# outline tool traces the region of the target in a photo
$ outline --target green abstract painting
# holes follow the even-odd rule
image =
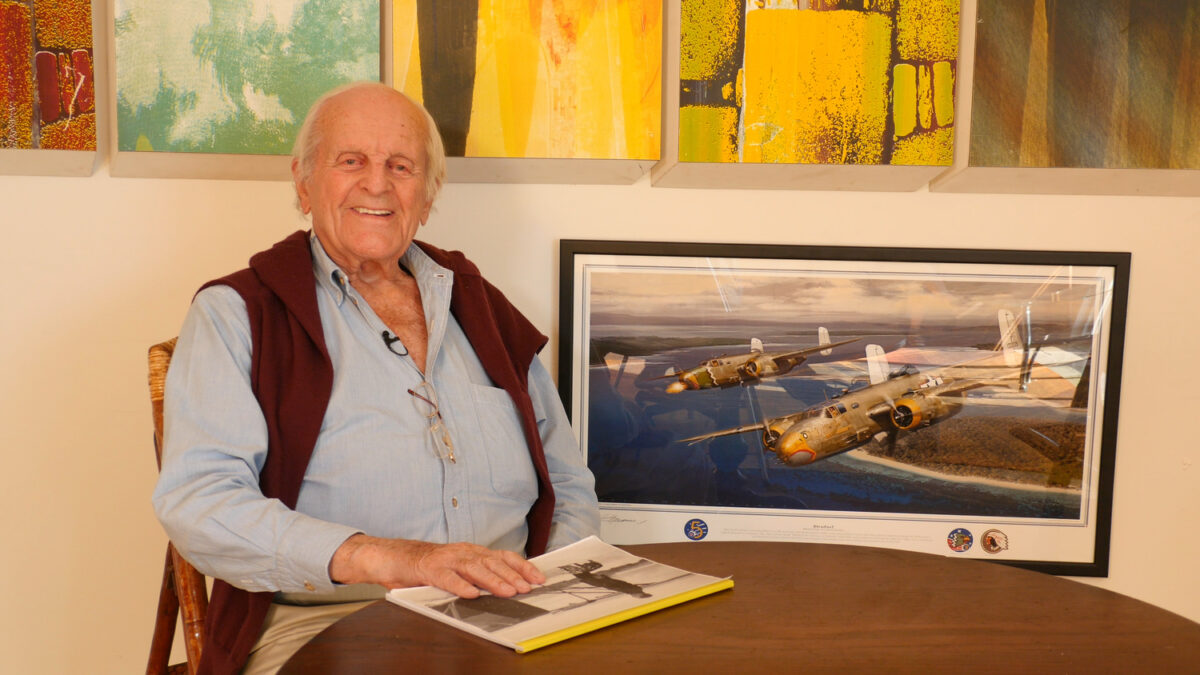
[[[378,0],[209,0],[205,2],[163,2],[159,0],[114,0],[117,81],[118,150],[137,151],[288,155],[297,130],[312,102],[331,87],[357,80],[380,80],[380,13]]]

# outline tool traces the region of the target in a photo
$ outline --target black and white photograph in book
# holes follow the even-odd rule
[[[1105,565],[1129,255],[1118,253],[774,246],[627,242],[567,241],[562,242],[560,386],[598,486],[606,540],[624,544],[693,538],[801,540],[864,544],[1000,559],[1075,574],[1099,574]],[[698,517],[705,523],[702,535],[684,527]],[[970,546],[987,532],[991,545]]]
[[[489,632],[494,632],[532,619],[598,602],[621,595],[644,599],[652,598],[652,589],[689,576],[687,572],[655,565],[649,561],[640,558],[609,565],[595,559],[583,559],[558,565],[549,572],[547,583],[517,597],[509,598],[487,595],[472,599],[454,598],[435,604],[430,608]]]
[[[606,626],[733,587],[733,581],[684,570],[636,556],[606,543],[593,536],[531,559],[546,578],[544,583],[521,595],[504,598],[485,593],[475,598],[461,598],[434,587],[394,589],[387,596],[390,601],[434,619],[522,652],[531,651]]]

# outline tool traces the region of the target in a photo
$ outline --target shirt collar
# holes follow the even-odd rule
[[[344,302],[352,287],[346,274],[327,254],[317,236],[313,231],[310,237],[314,273],[318,284],[326,288],[331,294],[338,306]],[[451,283],[453,279],[453,272],[435,263],[419,246],[410,245],[400,260],[401,264],[413,275],[421,288],[427,288],[432,284],[440,284]]]

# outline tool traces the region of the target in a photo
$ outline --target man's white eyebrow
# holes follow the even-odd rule
[[[342,149],[334,152],[333,157],[341,157],[347,155],[369,156],[373,153],[367,151],[354,149]],[[399,159],[411,161],[415,161],[412,157],[404,153],[395,153],[387,157],[388,161]]]

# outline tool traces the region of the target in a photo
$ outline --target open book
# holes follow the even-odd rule
[[[603,542],[594,536],[530,560],[546,576],[546,583],[528,593],[509,598],[501,598],[488,594],[472,599],[464,599],[429,586],[390,590],[386,596],[389,601],[523,653],[632,618],[732,587],[733,580],[688,572],[638,557]]]

